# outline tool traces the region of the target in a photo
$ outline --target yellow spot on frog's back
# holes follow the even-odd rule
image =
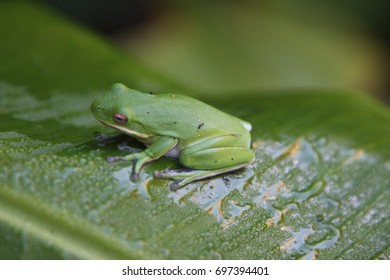
[[[194,115],[196,115],[196,112],[191,113]]]
[[[171,97],[175,98],[177,96],[174,94],[172,94]]]

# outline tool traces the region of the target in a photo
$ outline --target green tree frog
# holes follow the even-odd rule
[[[102,123],[134,138],[145,145],[146,149],[140,152],[134,153],[121,157],[108,157],[109,162],[120,161],[134,161],[131,177],[132,181],[136,180],[143,166],[163,156],[177,159],[186,168],[182,170],[173,170],[155,171],[154,176],[158,178],[166,178],[175,180],[170,186],[173,191],[193,181],[210,177],[243,168],[254,160],[254,154],[250,147],[251,138],[250,133],[251,127],[249,123],[221,111],[193,98],[177,94],[150,94],[127,88],[122,84],[118,83],[113,85],[110,91],[92,103],[91,110],[96,119]]]

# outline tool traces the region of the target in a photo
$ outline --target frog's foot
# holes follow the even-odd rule
[[[194,170],[189,172],[183,173],[182,172],[182,176],[178,175],[170,178],[176,180],[170,184],[170,190],[175,191],[190,183],[194,181],[200,180],[218,175],[222,173],[229,172],[233,169],[229,168],[225,170],[224,171],[220,169],[216,170]]]
[[[164,178],[176,180],[170,184],[171,190],[175,191],[189,183],[211,177],[221,174],[241,169],[248,165],[248,163],[240,165],[212,170],[195,170],[191,169],[177,170],[173,170],[155,171],[153,175],[157,178]]]
[[[195,170],[184,168],[182,169],[173,170],[171,169],[166,169],[162,171],[155,171],[154,173],[154,177],[158,178],[175,179],[175,180],[179,179],[183,179],[192,175],[194,171]]]

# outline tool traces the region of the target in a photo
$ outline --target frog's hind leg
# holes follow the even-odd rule
[[[179,171],[173,170],[157,171],[153,174],[157,178],[161,178],[174,179],[175,181],[170,184],[170,188],[174,191],[179,189],[189,183],[195,181],[204,179],[225,173],[230,172],[241,169],[248,165],[247,163],[233,167],[230,167],[213,170],[203,170]]]
[[[199,150],[193,148],[189,149],[184,149],[180,154],[180,162],[185,166],[192,169],[183,171],[177,170],[167,170],[159,172],[155,172],[155,177],[160,178],[168,178],[176,180],[170,186],[172,190],[176,190],[193,181],[204,179],[243,168],[253,161],[254,155],[250,149],[242,147],[230,147],[214,148]]]

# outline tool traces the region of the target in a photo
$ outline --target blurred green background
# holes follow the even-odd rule
[[[189,87],[194,91],[218,94],[247,91],[311,88],[356,89],[370,93],[389,103],[389,43],[390,27],[386,1],[354,1],[350,0],[338,1],[312,1],[308,0],[288,1],[284,0],[266,1],[176,1],[168,0],[148,1],[134,0],[130,1],[120,0],[109,1],[99,0],[76,1],[50,0],[44,2],[110,39],[123,49],[127,50],[145,65],[165,75],[170,79]]]

